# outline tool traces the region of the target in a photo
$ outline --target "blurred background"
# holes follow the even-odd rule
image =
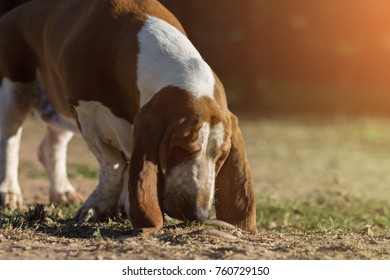
[[[264,114],[307,113],[359,115],[363,114],[386,115],[390,114],[390,24],[390,2],[385,0],[292,0],[161,0],[161,2],[177,16],[184,26],[190,38],[206,60],[218,74],[225,85],[231,107]],[[0,10],[4,11],[26,0],[0,0]]]
[[[227,89],[231,106],[253,110],[258,113],[271,114],[290,113],[371,114],[390,115],[390,2],[386,0],[246,0],[162,0],[161,2],[177,16],[187,30],[188,35],[207,61],[221,77]]]

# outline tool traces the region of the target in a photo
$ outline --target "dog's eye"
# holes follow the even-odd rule
[[[182,161],[188,156],[188,152],[186,150],[179,146],[175,146],[173,149],[172,154],[172,160],[177,163]]]
[[[192,142],[187,142],[185,143],[181,143],[183,144],[178,147],[180,147],[188,153],[186,154],[192,155],[196,154],[201,151],[202,147],[200,144]]]
[[[197,155],[198,154],[200,150],[199,147],[192,147],[174,146],[172,152],[172,156],[171,160],[172,160],[176,163],[182,162],[184,160]]]

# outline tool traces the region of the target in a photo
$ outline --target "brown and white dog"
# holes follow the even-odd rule
[[[49,126],[38,153],[48,173],[51,184],[51,202],[67,203],[80,200],[80,196],[69,182],[66,173],[66,148],[74,128],[69,120],[74,119],[84,139],[99,161],[100,169],[98,186],[78,210],[77,219],[81,221],[98,220],[115,209],[121,196],[126,198],[128,212],[134,228],[150,232],[163,227],[163,213],[177,219],[202,221],[208,218],[214,201],[218,219],[231,223],[252,233],[256,233],[256,210],[251,175],[243,140],[235,116],[228,110],[223,86],[216,75],[187,38],[182,27],[175,17],[156,0],[34,0],[15,9],[0,19],[0,77],[3,77],[0,95],[0,128],[1,134],[0,157],[0,190],[3,205],[18,206],[23,202],[17,175],[19,145],[23,121],[32,110],[38,110]]]

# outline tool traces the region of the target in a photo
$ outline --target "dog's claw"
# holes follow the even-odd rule
[[[78,222],[82,223],[83,222],[93,222],[97,221],[99,216],[98,213],[97,209],[91,208],[88,209],[84,208],[80,208],[76,214],[75,218]]]
[[[118,212],[111,207],[105,208],[107,209],[102,209],[98,207],[90,207],[82,206],[78,211],[75,216],[75,220],[81,223],[86,222],[93,222],[104,221],[108,219],[109,218],[116,217]]]
[[[0,193],[0,205],[3,207],[5,207],[11,210],[14,210],[22,207],[23,203],[23,199],[22,195],[17,193],[13,193],[9,192],[10,193]]]
[[[79,193],[75,191],[66,191],[68,192],[59,193],[55,193],[50,195],[50,202],[54,204],[63,205],[70,205],[79,204],[83,202],[83,196]]]

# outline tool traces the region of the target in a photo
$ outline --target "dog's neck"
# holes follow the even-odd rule
[[[149,16],[138,34],[138,40],[140,49],[138,57],[137,70],[137,86],[141,93],[140,105],[142,106],[148,102],[153,96],[163,88],[169,86],[175,86],[193,94],[197,97],[206,96],[213,98],[215,81],[213,72],[186,36],[173,26],[163,20]]]

